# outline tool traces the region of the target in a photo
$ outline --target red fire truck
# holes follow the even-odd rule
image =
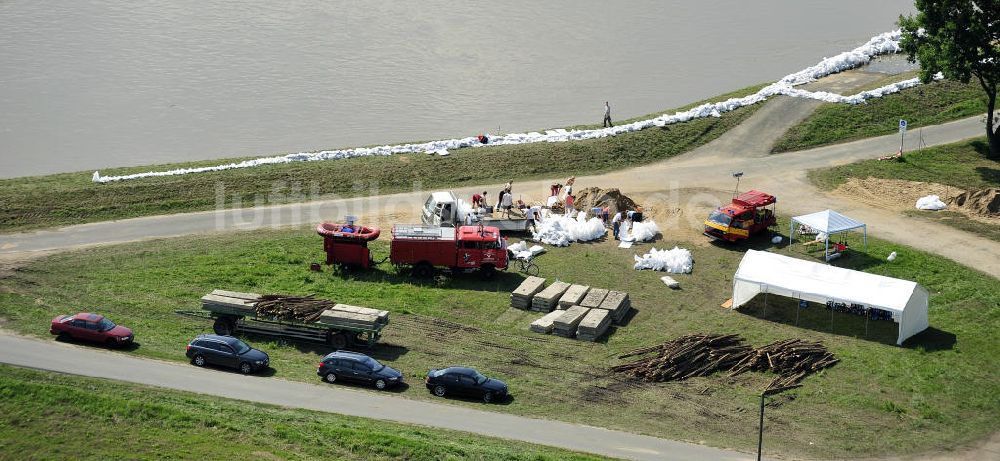
[[[733,198],[729,205],[719,208],[711,213],[704,223],[704,235],[714,239],[719,239],[734,242],[738,240],[744,240],[776,224],[775,209],[776,198],[769,194],[755,190],[751,190]]]
[[[393,228],[389,259],[396,266],[412,266],[414,277],[430,277],[436,268],[447,268],[455,272],[470,272],[478,269],[485,279],[492,277],[497,269],[503,270],[507,269],[507,244],[497,227],[485,226],[444,227],[421,225],[395,225]]]

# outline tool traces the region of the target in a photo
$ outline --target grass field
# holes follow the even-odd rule
[[[103,380],[0,366],[0,460],[29,459],[115,460],[124,459],[166,459],[425,460],[596,460],[605,458],[546,447],[444,430],[301,410],[295,410]]]
[[[509,383],[514,398],[502,405],[486,406],[479,402],[448,400],[453,404],[589,424],[749,451],[756,449],[757,394],[771,377],[752,373],[731,379],[719,375],[677,383],[643,384],[608,373],[618,354],[693,332],[741,333],[753,346],[784,338],[820,339],[843,361],[829,370],[806,379],[805,387],[773,399],[768,409],[766,450],[788,455],[825,458],[914,453],[972,442],[997,430],[1000,407],[1000,383],[994,378],[1000,355],[995,333],[1000,326],[1000,287],[993,278],[928,254],[870,238],[868,255],[856,251],[836,264],[918,281],[931,291],[931,330],[901,348],[894,346],[895,325],[876,322],[865,337],[863,319],[828,313],[821,305],[803,309],[796,327],[795,300],[769,299],[766,313],[760,301],[738,313],[718,308],[730,295],[732,275],[742,254],[737,248],[709,245],[692,247],[696,263],[693,275],[678,275],[683,290],[671,291],[657,279],[661,274],[631,270],[633,251],[619,249],[610,241],[553,248],[538,259],[543,277],[629,291],[636,311],[630,321],[596,344],[531,333],[527,325],[540,315],[509,308],[509,291],[523,279],[518,273],[503,273],[489,283],[473,275],[416,283],[390,266],[356,275],[308,272],[308,264],[323,257],[321,240],[308,229],[146,242],[55,255],[24,266],[0,282],[0,316],[6,329],[48,337],[47,324],[55,314],[96,309],[135,329],[139,346],[129,354],[184,362],[185,341],[212,328],[209,321],[175,315],[177,309],[198,309],[200,296],[215,288],[257,292],[308,293],[346,303],[388,309],[393,315],[382,342],[371,354],[403,371],[410,383],[419,381],[429,368],[452,364],[472,365]],[[277,376],[315,382],[315,362],[329,347],[250,337],[251,342],[269,353]],[[816,259],[816,249],[795,244],[778,252]],[[416,385],[399,394],[413,399],[434,399]],[[374,244],[376,260],[386,253],[385,245]],[[893,264],[883,262],[891,250],[900,254]],[[664,241],[656,246],[669,248],[676,242]]]
[[[809,171],[809,177],[820,189],[833,190],[851,178],[872,178],[895,179],[943,184],[956,187],[963,190],[1000,187],[1000,161],[988,158],[988,148],[985,137],[979,140],[967,141],[906,153],[901,161],[887,161],[869,160],[831,168]],[[936,221],[995,240],[1000,240],[1000,230],[995,226],[972,220],[959,213],[946,211],[933,213],[914,209],[906,212],[909,215]]]
[[[949,81],[939,81],[922,85],[856,105],[825,103],[798,125],[787,131],[774,145],[772,152],[786,152],[894,133],[898,131],[898,120],[906,119],[912,136],[920,127],[937,124],[986,113],[986,97],[979,84],[973,81],[967,84]],[[894,77],[872,84],[877,87],[913,76],[907,75]]]
[[[0,233],[140,216],[213,209],[218,205],[233,206],[233,197],[240,197],[243,206],[296,202],[324,198],[382,194],[410,191],[417,187],[435,189],[461,185],[501,183],[513,178],[517,180],[599,172],[641,165],[672,157],[713,140],[751,115],[761,105],[755,105],[729,112],[718,118],[709,117],[669,126],[607,138],[565,143],[545,143],[458,150],[448,157],[415,154],[264,166],[253,168],[102,184],[92,183],[90,172],[84,172],[0,180]],[[214,160],[201,162],[101,170],[104,175],[128,174],[146,171],[223,164],[231,160]],[[761,84],[708,100],[723,100],[756,92]],[[219,200],[216,194],[220,187],[225,192]]]

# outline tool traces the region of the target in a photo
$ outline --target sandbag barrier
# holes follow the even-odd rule
[[[916,78],[847,96],[826,92],[814,92],[793,88],[822,77],[863,65],[876,56],[900,52],[900,29],[877,35],[859,47],[822,60],[815,65],[789,75],[749,96],[713,103],[707,103],[685,111],[612,127],[588,130],[573,130],[557,129],[544,132],[514,133],[491,137],[488,144],[482,144],[476,136],[433,141],[417,144],[390,145],[315,152],[295,153],[282,156],[266,157],[221,165],[148,172],[116,176],[102,176],[98,170],[93,173],[92,182],[101,183],[157,177],[219,171],[285,163],[345,159],[349,158],[416,153],[447,155],[449,149],[474,148],[496,145],[528,144],[542,142],[563,142],[608,137],[710,116],[719,117],[726,112],[761,102],[776,95],[816,99],[829,102],[856,104],[921,84]]]

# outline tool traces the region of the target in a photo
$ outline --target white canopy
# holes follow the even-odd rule
[[[763,251],[748,250],[741,262],[734,277],[732,309],[737,308],[747,303],[758,293],[768,293],[820,303],[830,301],[862,305],[891,312],[894,320],[899,326],[897,344],[901,344],[908,338],[928,328],[928,292],[915,282],[856,271],[789,257]]]
[[[832,210],[827,210],[816,212],[811,214],[793,217],[790,224],[789,240],[793,240],[795,223],[805,225],[813,229],[826,235],[826,254],[829,254],[829,235],[844,232],[860,228],[864,229],[864,245],[867,246],[867,233],[866,224],[848,217]]]

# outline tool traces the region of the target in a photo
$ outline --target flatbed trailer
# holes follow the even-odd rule
[[[338,312],[337,324],[280,319],[258,315],[254,304],[261,295],[220,290],[216,290],[202,298],[202,310],[196,311],[175,311],[181,315],[214,320],[213,329],[216,334],[225,335],[248,333],[279,337],[295,340],[327,344],[337,349],[353,345],[373,347],[380,338],[382,328],[390,322],[387,313],[376,321],[367,323],[356,319],[364,314]]]

